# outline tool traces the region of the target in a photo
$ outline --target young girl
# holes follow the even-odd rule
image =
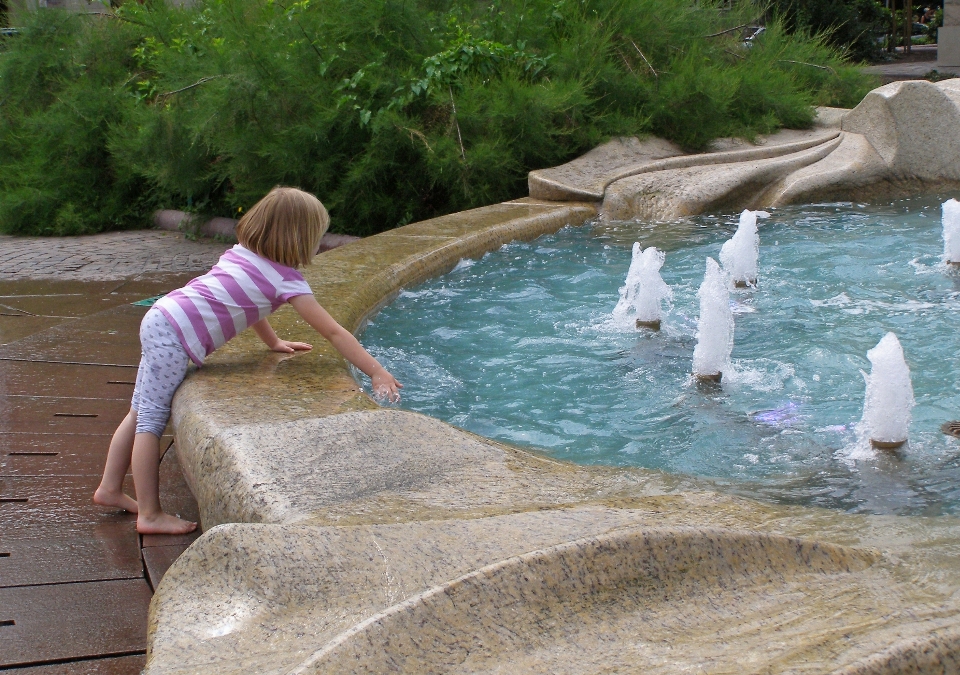
[[[297,189],[277,187],[250,209],[237,225],[238,244],[226,252],[212,270],[159,300],[145,315],[140,330],[142,354],[130,411],[119,426],[110,443],[103,478],[92,500],[96,503],[137,513],[137,531],[144,534],[182,534],[195,530],[196,524],[162,512],[159,500],[159,439],[169,419],[173,395],[184,379],[190,359],[200,366],[208,355],[249,326],[271,350],[284,353],[313,349],[310,344],[281,340],[265,318],[285,303],[290,303],[300,316],[354,365],[371,378],[374,394],[396,402],[402,385],[317,303],[306,281],[296,268],[310,263],[319,250],[320,241],[329,224],[329,216],[317,197]],[[125,473],[131,464],[137,497],[136,502],[121,491]]]

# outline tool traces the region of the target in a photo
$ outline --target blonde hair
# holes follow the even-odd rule
[[[323,204],[313,195],[295,188],[277,186],[253,206],[240,220],[236,228],[237,239],[242,246],[269,260],[291,267],[300,267],[309,264],[318,248],[320,240],[329,226],[329,216]]]

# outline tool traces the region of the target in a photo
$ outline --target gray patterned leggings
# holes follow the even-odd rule
[[[164,315],[158,309],[149,309],[141,324],[140,335],[142,351],[131,407],[137,412],[136,433],[151,433],[160,438],[170,416],[172,398],[186,375],[189,359],[176,333]]]

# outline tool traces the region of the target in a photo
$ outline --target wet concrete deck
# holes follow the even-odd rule
[[[100,477],[110,436],[128,408],[139,359],[138,323],[147,309],[129,303],[176,288],[209,266],[226,246],[194,245],[181,239],[170,242],[181,257],[174,273],[142,275],[102,281],[61,280],[54,277],[58,264],[37,252],[44,240],[2,240],[0,250],[0,670],[13,667],[24,674],[139,673],[145,662],[148,605],[154,588],[168,567],[196,537],[138,536],[133,515],[92,505],[91,497]],[[138,259],[162,255],[155,233],[122,233],[127,252],[112,251],[94,238],[55,240],[59,244],[88,247],[89,279],[130,274]],[[183,478],[169,434],[160,446],[166,449],[161,468],[161,500],[167,510],[198,521],[197,506]],[[69,264],[60,276],[79,277]]]

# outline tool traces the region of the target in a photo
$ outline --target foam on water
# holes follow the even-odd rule
[[[711,479],[721,489],[782,502],[879,513],[960,514],[960,441],[938,431],[944,421],[960,418],[960,271],[942,262],[941,200],[907,200],[881,206],[830,204],[779,209],[763,225],[761,252],[763,285],[735,293],[736,341],[719,388],[700,387],[690,372],[701,310],[698,289],[704,279],[704,259],[715,256],[737,228],[739,216],[696,218],[674,224],[609,224],[567,229],[529,243],[517,242],[402,294],[378,315],[362,337],[365,346],[406,385],[401,405],[501,441],[547,450],[551,456],[576,462],[636,466]],[[892,330],[908,359],[916,402],[911,415],[908,444],[900,454],[874,450],[863,432],[864,380],[859,371],[872,369],[866,353]],[[672,302],[663,305],[660,332],[628,330],[612,316],[632,260],[631,245],[667,252],[660,276],[673,292]]]

